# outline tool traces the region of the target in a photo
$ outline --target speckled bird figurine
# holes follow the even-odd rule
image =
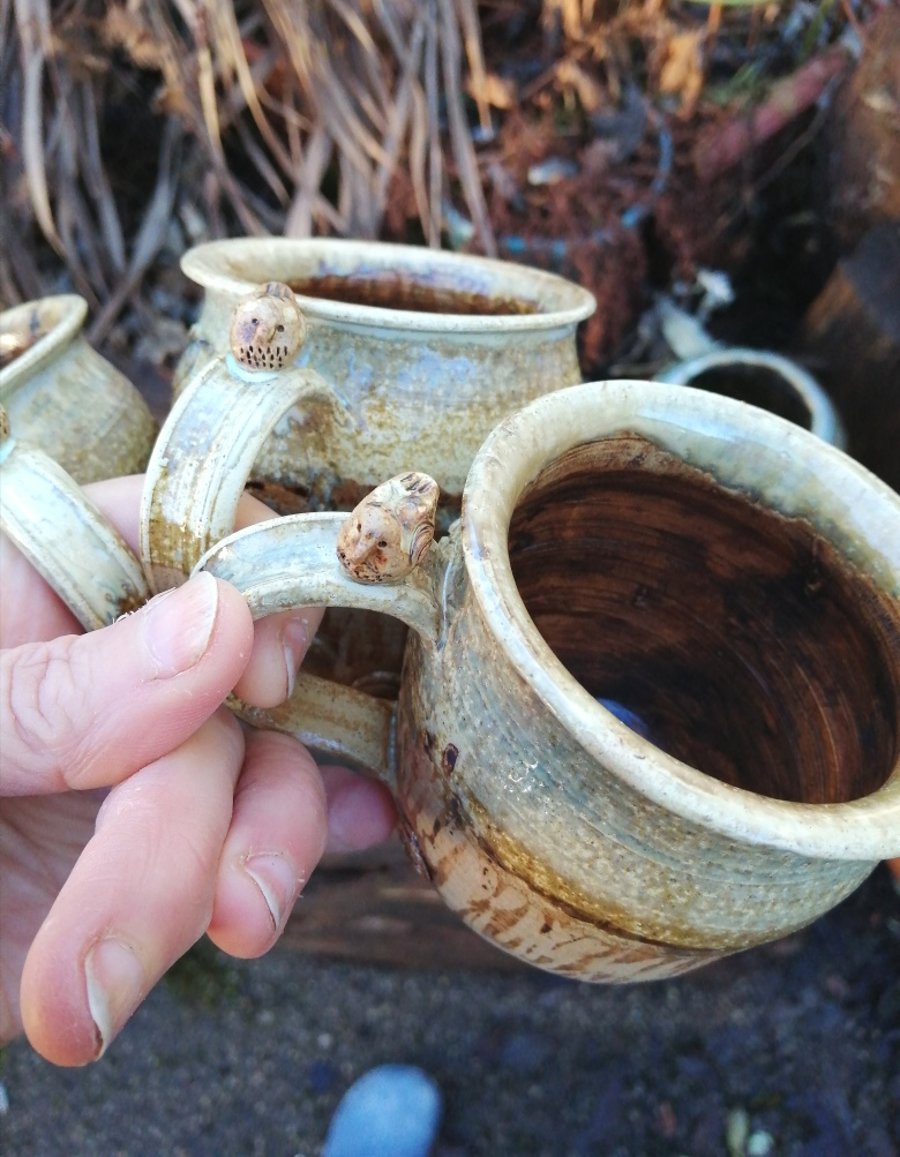
[[[306,338],[306,323],[290,287],[285,284],[272,281],[260,287],[235,307],[230,332],[230,350],[239,363],[252,370],[276,370],[284,368],[295,358]]]
[[[342,565],[352,578],[361,583],[391,583],[400,581],[419,565],[433,541],[439,488],[434,479],[423,473],[411,472],[394,477],[379,485],[360,502],[343,525],[337,544],[337,553]]]

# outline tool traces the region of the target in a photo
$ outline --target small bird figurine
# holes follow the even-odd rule
[[[268,282],[238,303],[233,312],[230,333],[230,346],[232,354],[241,365],[253,370],[280,370],[293,361],[306,339],[307,329],[305,319],[289,286],[279,282]]]
[[[434,538],[436,509],[439,496],[439,487],[432,477],[418,472],[410,472],[393,478],[379,485],[358,504],[341,528],[338,539],[337,551],[341,564],[354,580],[364,583],[393,583],[402,580],[422,561]]]

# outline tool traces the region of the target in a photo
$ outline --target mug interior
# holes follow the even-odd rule
[[[900,755],[900,614],[896,602],[859,570],[803,518],[784,516],[727,487],[637,433],[623,433],[574,446],[547,465],[521,494],[511,517],[508,539],[510,561],[519,594],[535,626],[562,663],[589,693],[662,750],[717,780],[775,799],[807,803],[840,803],[866,796],[885,784]]]
[[[58,295],[20,304],[0,313],[0,385],[5,385],[8,378],[33,370],[47,353],[50,345],[66,341],[79,330],[87,311],[87,303],[77,295]]]
[[[347,304],[399,311],[476,316],[503,316],[532,315],[540,312],[540,304],[523,296],[486,292],[460,286],[453,276],[435,277],[414,269],[363,269],[340,274],[323,272],[319,275],[288,280],[289,287],[298,295]]]
[[[812,414],[809,406],[794,384],[787,379],[785,375],[766,365],[742,364],[735,362],[730,364],[712,365],[689,378],[689,384],[695,388],[732,398],[764,409],[808,430],[812,429]]]
[[[37,343],[44,335],[46,331],[41,328],[31,330],[22,328],[4,328],[0,332],[0,371],[13,363]]]

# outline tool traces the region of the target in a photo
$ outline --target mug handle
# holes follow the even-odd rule
[[[224,538],[203,555],[193,572],[205,570],[235,586],[245,598],[255,620],[278,611],[304,606],[329,606],[382,612],[393,615],[434,645],[439,644],[444,619],[440,596],[453,534],[432,548],[419,563],[398,579],[363,581],[352,577],[337,554],[342,535],[357,515],[327,512],[291,515],[257,524]],[[260,727],[289,732],[320,755],[348,763],[395,786],[394,704],[338,683],[300,672],[292,697],[278,708],[263,711],[232,700],[231,707],[242,718]],[[357,510],[378,494],[379,486]]]
[[[11,436],[6,412],[0,407],[0,528],[88,631],[107,626],[122,615],[140,607],[150,596],[141,565],[119,533],[108,521],[69,474],[46,453]]]
[[[149,584],[155,592],[182,584],[204,551],[234,530],[238,504],[260,450],[278,421],[296,404],[319,402],[327,413],[345,425],[350,418],[336,391],[314,370],[294,367],[273,371],[245,370],[230,352],[205,364],[186,384],[165,420],[148,462],[141,509],[141,552]]]

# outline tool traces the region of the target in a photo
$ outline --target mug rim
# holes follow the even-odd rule
[[[733,838],[758,842],[808,857],[876,862],[900,854],[900,760],[875,792],[848,802],[815,804],[781,800],[723,782],[668,754],[630,729],[594,698],[563,665],[536,628],[516,587],[509,559],[508,534],[511,516],[525,487],[544,467],[573,446],[626,431],[641,434],[717,476],[724,485],[741,489],[736,455],[725,456],[724,478],[708,464],[714,448],[750,439],[786,470],[792,462],[807,485],[786,489],[776,507],[784,514],[805,517],[835,540],[827,524],[839,515],[848,528],[836,545],[852,561],[878,554],[863,570],[889,593],[900,598],[900,496],[848,455],[788,420],[741,401],[686,386],[632,379],[586,382],[541,396],[498,425],[484,442],[472,464],[463,497],[462,545],[469,582],[489,628],[501,642],[508,661],[572,736],[593,757],[646,797],[688,820]],[[829,518],[815,517],[816,499],[828,495]],[[837,474],[830,486],[820,479],[826,465]]]
[[[654,376],[656,381],[689,386],[694,380],[710,370],[747,367],[767,369],[784,381],[807,411],[809,425],[804,427],[825,441],[845,449],[846,436],[836,409],[826,392],[815,378],[799,364],[777,353],[739,346],[717,348],[687,359],[676,362]]]
[[[0,312],[0,330],[5,331],[10,328],[10,321],[18,314],[24,314],[31,310],[59,310],[58,314],[48,329],[34,343],[0,370],[0,397],[6,397],[23,384],[23,380],[36,370],[58,346],[71,340],[81,331],[88,311],[88,300],[77,294],[59,294],[46,296],[17,304]]]
[[[308,319],[337,324],[393,330],[432,332],[439,334],[485,334],[515,331],[524,333],[571,327],[593,315],[598,305],[595,296],[585,288],[557,274],[502,259],[389,242],[331,238],[239,237],[201,243],[185,252],[180,261],[182,273],[208,291],[244,296],[267,280],[286,280],[283,267],[290,262],[332,256],[345,262],[367,258],[369,270],[389,270],[402,260],[404,268],[415,271],[434,270],[446,274],[448,283],[459,288],[480,275],[483,285],[504,286],[508,296],[528,301],[521,289],[523,279],[535,287],[538,305],[543,293],[552,307],[530,313],[489,314],[404,310],[337,301],[294,293]],[[282,270],[275,268],[258,280],[247,278],[234,268],[238,261],[258,252],[262,245],[276,251],[281,259]]]

